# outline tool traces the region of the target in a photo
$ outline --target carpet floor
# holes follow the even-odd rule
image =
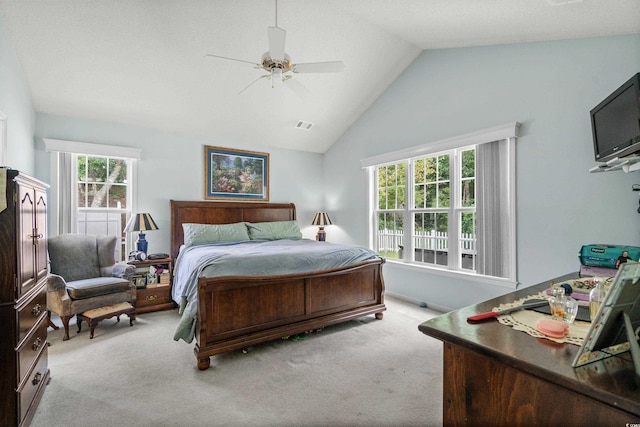
[[[210,369],[198,371],[192,345],[174,341],[172,337],[180,317],[175,310],[140,314],[132,327],[125,315],[118,323],[114,318],[103,321],[95,328],[95,338],[90,340],[87,326],[78,334],[74,323],[70,329],[71,340],[62,342],[63,330],[49,330],[49,363],[51,378],[32,421],[32,427],[51,426],[431,426],[442,426],[442,343],[419,332],[418,325],[440,313],[407,302],[386,297],[387,310],[382,321],[368,316],[303,335],[300,340],[283,339],[212,357]]]

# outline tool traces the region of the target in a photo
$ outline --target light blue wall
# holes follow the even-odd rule
[[[36,147],[36,177],[45,181],[50,182],[50,153],[45,151],[43,138],[47,138],[131,147],[142,149],[142,157],[138,164],[138,210],[151,213],[160,230],[148,233],[149,252],[169,252],[170,240],[170,217],[169,200],[204,200],[204,145],[211,145],[270,153],[270,202],[292,202],[296,204],[297,218],[304,237],[314,238],[316,229],[310,226],[314,213],[322,208],[322,155],[298,151],[278,149],[262,146],[239,146],[232,141],[221,140],[156,131],[140,127],[42,114],[37,114],[35,135]]]
[[[640,182],[638,173],[615,172],[592,174],[587,171],[595,165],[588,111],[640,69],[640,35],[426,51],[425,50],[325,156],[324,166],[327,206],[336,225],[327,230],[335,240],[367,245],[367,177],[359,162],[367,157],[488,128],[515,120],[522,123],[522,135],[517,144],[517,255],[518,279],[522,286],[528,286],[579,269],[577,254],[582,244],[597,243],[640,245],[640,216],[637,212],[639,195],[631,192],[632,184]],[[442,307],[458,308],[508,292],[506,288],[453,279],[387,262],[384,268],[387,291]]]
[[[161,229],[148,235],[151,251],[169,251],[169,199],[200,200],[203,194],[203,145],[213,145],[269,152],[271,156],[271,202],[295,202],[305,237],[313,238],[316,228],[307,226],[316,210],[327,209],[336,225],[327,228],[329,240],[367,245],[367,177],[359,162],[362,158],[499,125],[514,120],[523,124],[517,151],[517,184],[518,278],[524,287],[579,268],[577,253],[581,245],[595,242],[640,245],[640,218],[636,212],[639,196],[631,192],[631,185],[640,181],[638,173],[615,172],[589,175],[588,169],[594,166],[588,111],[627,78],[640,70],[640,35],[471,48],[425,51],[324,156],[257,145],[239,147],[232,141],[168,133],[137,127],[35,113],[23,73],[11,45],[4,23],[0,16],[0,110],[8,115],[8,154],[10,166],[49,182],[49,154],[44,151],[42,137],[143,148],[139,171],[139,209],[152,212]],[[384,268],[387,291],[442,307],[457,308],[504,293],[510,289],[452,279],[387,262]]]
[[[7,117],[7,160],[3,166],[8,166],[28,174],[33,174],[34,168],[34,154],[33,135],[35,119],[35,112],[23,72],[13,48],[10,43],[10,38],[1,15],[0,17],[0,109]]]

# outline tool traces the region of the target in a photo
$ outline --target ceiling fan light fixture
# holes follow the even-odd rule
[[[280,69],[283,73],[289,71],[291,68],[290,58],[289,55],[285,54],[282,60],[276,60],[271,57],[270,52],[265,52],[262,56],[261,60],[261,64],[260,64],[263,69],[267,71],[271,71],[275,69]]]
[[[283,80],[282,70],[278,68],[274,68],[271,70],[271,74],[272,88],[281,83]]]

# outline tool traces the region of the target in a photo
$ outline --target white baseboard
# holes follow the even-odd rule
[[[400,294],[388,291],[385,291],[384,295],[396,299],[400,300],[436,311],[444,313],[454,310],[450,308],[433,304]]]

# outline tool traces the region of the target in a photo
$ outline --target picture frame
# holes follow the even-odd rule
[[[600,306],[582,345],[575,357],[572,366],[578,367],[615,356],[629,351],[637,374],[640,375],[640,347],[638,343],[637,331],[640,326],[640,263],[630,261],[620,266],[610,288]]]
[[[205,177],[205,192],[204,199],[209,200],[260,201],[269,201],[269,153],[234,149],[212,146],[204,146]]]
[[[136,276],[133,278],[136,288],[145,288],[146,286],[146,277],[143,275],[138,275],[140,276]]]

